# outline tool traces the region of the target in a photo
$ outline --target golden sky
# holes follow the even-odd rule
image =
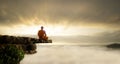
[[[120,7],[120,0],[0,0],[0,34],[15,35],[24,35],[28,34],[32,35],[36,35],[37,32],[40,28],[40,26],[44,26],[46,31],[49,36],[60,35],[93,35],[99,33],[115,33],[120,31],[120,10],[119,5]]]

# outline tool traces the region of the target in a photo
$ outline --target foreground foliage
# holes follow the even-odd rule
[[[22,49],[18,49],[16,46],[12,45],[5,45],[7,46],[0,47],[0,64],[19,64],[20,62],[24,57],[24,53]]]

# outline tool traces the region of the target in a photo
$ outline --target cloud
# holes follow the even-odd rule
[[[61,24],[66,22],[67,24],[65,25],[80,25],[85,24],[89,26],[90,25],[104,26],[113,27],[119,27],[120,21],[120,15],[119,0],[100,0],[67,0],[34,0],[22,0],[18,1],[10,0],[12,1],[6,0],[1,0],[0,5],[0,25],[6,25],[4,26],[19,24],[24,24],[28,25],[35,24],[39,24],[42,22],[39,20],[45,20],[44,22],[48,24],[56,24],[60,23]],[[33,22],[31,20],[37,19],[35,18],[39,19]]]
[[[74,39],[76,43],[84,42],[85,43],[102,43],[100,44],[109,43],[120,43],[120,30],[115,30],[117,31],[104,32],[97,33],[96,35],[88,36],[81,36],[81,35],[73,37],[68,40],[70,43],[70,40]],[[66,38],[66,40],[67,40],[67,39]]]
[[[120,30],[117,31],[109,32],[96,33],[98,34],[90,36],[89,35],[85,36],[86,35],[71,36],[60,36],[52,37],[56,43],[57,42],[59,41],[60,42],[67,43],[65,42],[70,43],[82,43],[87,44],[85,43],[90,44],[99,44],[112,43],[120,43]]]
[[[98,35],[98,33],[96,36],[88,37],[88,36],[83,38],[82,36],[81,39],[77,39],[80,41],[86,42],[86,40],[94,42],[115,42],[120,42],[120,30],[119,32],[120,28],[120,8],[119,9],[120,3],[119,5],[120,0],[83,0],[1,0],[0,3],[0,27],[1,31],[0,33],[8,32],[8,26],[10,31],[12,26],[16,28],[16,26],[21,25],[29,26],[34,25],[45,25],[60,26],[58,25],[64,26],[68,28],[70,26],[70,28],[71,30],[75,28],[77,27],[79,31],[77,32],[79,33],[80,26],[94,27],[95,29],[100,30],[109,29],[111,30],[102,33]],[[98,28],[100,27],[103,27],[103,29]],[[91,29],[88,28],[90,32]],[[71,26],[73,27],[72,29],[71,28]],[[18,28],[21,26],[17,27]],[[84,28],[83,30],[85,30]],[[116,30],[117,28],[117,32]],[[77,33],[76,31],[75,33]]]
[[[120,41],[120,30],[116,30],[118,31],[105,32],[101,33],[98,35],[96,36],[100,39],[99,40],[107,42],[111,42],[111,43],[115,42],[119,43]]]
[[[120,43],[120,30],[114,30],[112,31],[108,31],[97,33],[95,34],[97,35],[91,36],[87,36],[84,38],[80,40],[82,40],[95,43]],[[79,37],[81,37],[80,35]]]

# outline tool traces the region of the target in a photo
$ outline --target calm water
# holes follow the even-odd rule
[[[106,47],[102,46],[98,46],[98,45],[96,46],[92,45],[94,46],[85,45],[87,46],[81,45],[54,45],[50,44],[52,45],[48,44],[37,44],[37,53],[35,54],[29,55],[25,55],[25,57],[21,62],[21,64],[120,64],[120,51],[118,50],[107,49]]]

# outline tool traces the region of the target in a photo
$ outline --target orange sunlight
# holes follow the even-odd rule
[[[21,25],[16,25],[12,27],[12,30],[11,27],[3,28],[2,27],[3,30],[1,31],[4,31],[4,34],[15,35],[37,35],[38,31],[38,29],[39,31],[41,26],[37,24],[40,24],[44,26],[44,30],[45,30],[48,36],[65,36],[70,35],[68,36],[83,35],[93,35],[100,32],[108,30],[107,31],[109,30],[107,29],[106,29],[98,27],[83,26],[82,25],[80,26],[68,26],[67,23],[63,22],[65,23],[59,23],[54,25],[50,25],[50,24],[45,22],[45,20],[39,20],[33,19],[31,22],[33,23],[29,23],[30,20],[26,20],[26,22],[24,23],[29,24],[31,25],[24,25],[26,24],[23,25],[19,24]],[[36,24],[34,24],[35,21],[40,21]]]
[[[63,36],[72,35],[70,36],[79,35],[94,35],[94,34],[99,32],[106,31],[103,29],[98,28],[100,29],[96,28],[81,27],[76,27],[78,28],[74,27],[69,27],[65,28],[67,27],[60,25],[62,26],[58,25],[60,26],[44,26],[44,30],[45,30],[48,36]],[[39,31],[41,26],[34,25],[32,26],[21,25],[19,26],[14,27],[11,29],[12,28],[7,28],[5,32],[6,34],[15,35],[37,35],[38,29]]]

